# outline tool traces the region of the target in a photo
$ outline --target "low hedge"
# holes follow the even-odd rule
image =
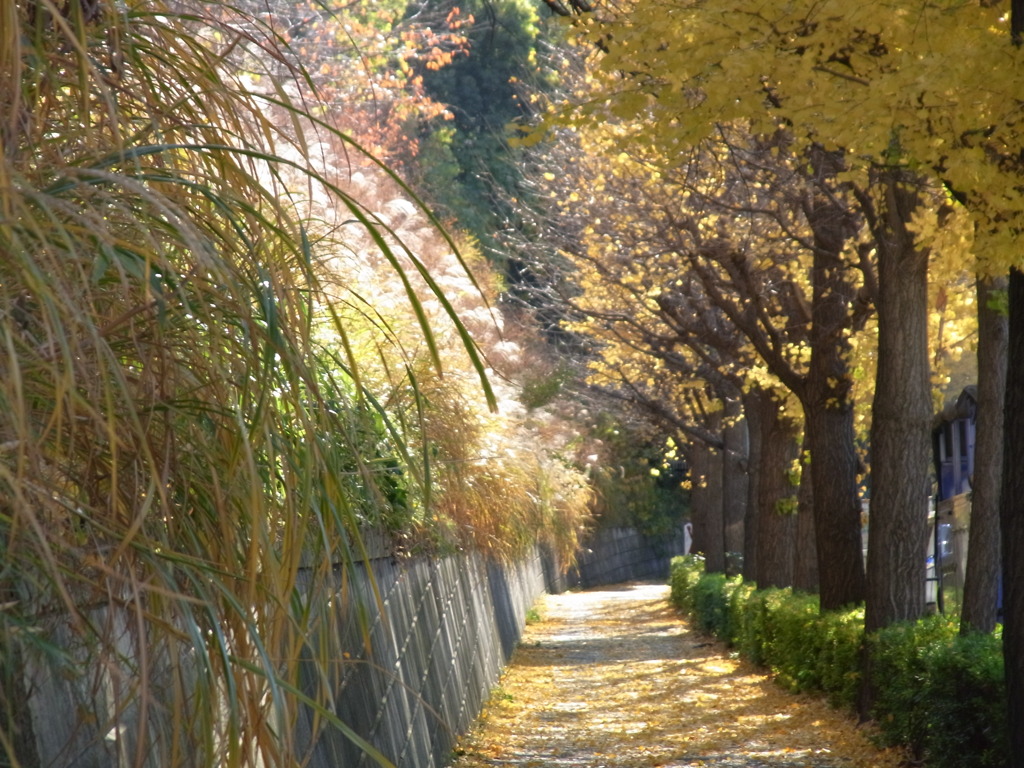
[[[876,694],[873,712],[883,744],[907,746],[929,768],[985,768],[1006,765],[1008,754],[1001,643],[997,636],[982,635],[960,636],[954,623],[945,617],[937,616],[887,628],[870,637],[872,673]],[[775,589],[761,590],[737,577],[730,579],[721,574],[705,574],[702,558],[690,556],[673,559],[671,573],[672,602],[692,617],[698,627],[727,641],[745,658],[770,669],[780,683],[791,690],[824,692],[835,705],[854,709],[860,685],[862,650],[864,646],[863,609],[821,614],[816,596]]]
[[[1004,766],[1008,760],[1006,699],[1001,641],[998,636],[978,634],[961,636],[952,622],[940,616],[882,629],[871,638],[873,678],[878,686],[874,714],[886,744],[905,744],[929,766],[976,768]]]
[[[703,575],[703,561],[693,556],[683,556],[673,558],[670,563],[670,598],[674,605],[688,615],[693,614],[693,605],[692,600],[694,588]]]

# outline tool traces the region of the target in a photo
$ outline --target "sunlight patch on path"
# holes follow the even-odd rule
[[[668,602],[668,586],[635,584],[545,597],[538,607],[543,620],[529,626],[477,727],[461,742],[453,768],[482,768],[497,766],[568,768],[898,768],[900,755],[875,749],[850,715],[832,709],[821,699],[788,694],[755,669],[732,658],[723,646],[692,630]]]

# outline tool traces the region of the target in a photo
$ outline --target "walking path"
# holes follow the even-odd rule
[[[477,727],[460,744],[452,768],[507,766],[561,768],[897,768],[901,763],[898,753],[878,751],[850,714],[832,709],[820,698],[788,694],[762,673],[732,657],[723,645],[693,631],[668,602],[667,586],[634,584],[545,597],[538,607],[542,620],[530,624]]]

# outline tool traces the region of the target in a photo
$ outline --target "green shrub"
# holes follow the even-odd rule
[[[694,618],[696,625],[704,631],[712,633],[733,645],[739,632],[742,620],[738,606],[755,591],[753,585],[744,584],[741,576],[728,578],[723,574],[708,574],[704,572],[704,559],[698,556],[680,556],[671,560],[670,577],[670,598],[674,605]]]
[[[951,643],[933,647],[926,657],[925,713],[928,721],[924,736],[923,752],[927,765],[933,768],[995,768],[1006,765],[1009,757],[1006,724],[1004,671],[1000,638],[990,635],[975,634],[966,636],[957,636]]]
[[[886,744],[905,744],[931,768],[983,768],[1005,765],[1008,756],[1002,655],[1000,640],[992,635],[957,636],[955,625],[948,619],[940,616],[886,628],[872,638],[872,674],[877,689],[874,714]]]
[[[727,641],[734,647],[742,649],[744,643],[748,641],[751,631],[748,626],[748,604],[756,593],[756,584],[743,582],[742,577],[736,577],[734,586],[729,598],[729,625],[730,633]]]
[[[695,555],[673,557],[670,563],[670,599],[677,608],[688,614],[693,612],[693,590],[704,571],[704,559]]]
[[[909,746],[916,756],[922,756],[929,720],[927,713],[927,657],[932,649],[949,645],[956,635],[956,627],[945,617],[936,615],[911,624],[903,623],[885,628],[874,634],[870,640],[872,665],[871,673],[876,691],[873,714],[879,726],[883,743],[888,745],[903,744]]]
[[[954,621],[940,615],[909,624],[894,625],[878,632],[869,640],[875,695],[874,715],[884,745],[906,745],[927,768],[992,768],[1004,765],[1008,756],[1002,652],[999,637],[990,635],[959,636]],[[780,683],[794,691],[823,691],[834,705],[854,708],[860,688],[864,616],[863,608],[820,614],[817,597],[782,589],[758,590],[738,577],[728,579],[722,574],[703,574],[703,561],[698,558],[676,558],[672,565],[672,601],[693,617],[695,625],[729,642],[744,658],[772,669]]]
[[[722,592],[724,616],[720,637],[733,647],[741,630],[742,617],[735,612],[734,607],[737,599],[743,599],[754,591],[753,585],[744,584],[742,576],[737,575],[726,579]]]
[[[739,630],[735,644],[741,655],[762,666],[774,666],[774,647],[776,640],[777,628],[773,615],[778,609],[785,597],[790,594],[789,590],[768,589],[749,592],[739,607]]]
[[[764,634],[764,594],[757,590],[755,585],[751,584],[736,590],[731,604],[735,633],[733,644],[742,656],[758,664],[765,664],[765,658],[763,650]]]
[[[813,641],[818,649],[817,665],[820,671],[820,686],[828,695],[833,705],[853,708],[856,702],[861,676],[861,651],[864,640],[864,612],[863,607],[849,610],[829,612],[821,615],[815,625]]]
[[[792,691],[821,690],[821,670],[818,665],[818,647],[815,625],[819,619],[819,604],[815,596],[793,593],[789,590],[773,590],[766,598],[766,626],[770,628],[771,642],[765,650],[767,659],[779,682]]]
[[[695,619],[698,625],[702,630],[720,637],[724,637],[727,624],[727,607],[725,595],[726,577],[723,573],[703,574],[693,589],[693,599]]]

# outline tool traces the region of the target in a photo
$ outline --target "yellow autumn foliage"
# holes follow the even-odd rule
[[[1024,50],[1011,44],[1008,11],[1003,5],[977,1],[959,3],[913,3],[901,1],[797,0],[748,8],[723,0],[638,2],[602,24],[594,20],[579,27],[582,40],[600,40],[607,53],[599,67],[609,77],[601,97],[592,96],[576,108],[576,116],[613,115],[634,122],[640,114],[649,127],[642,136],[669,154],[704,139],[720,124],[748,119],[754,131],[770,132],[785,124],[797,141],[843,150],[852,175],[878,164],[908,166],[955,191],[976,225],[975,247],[982,269],[998,273],[1021,261],[1015,239],[1024,215],[1024,187],[1022,183],[1020,104],[1024,101]]]

